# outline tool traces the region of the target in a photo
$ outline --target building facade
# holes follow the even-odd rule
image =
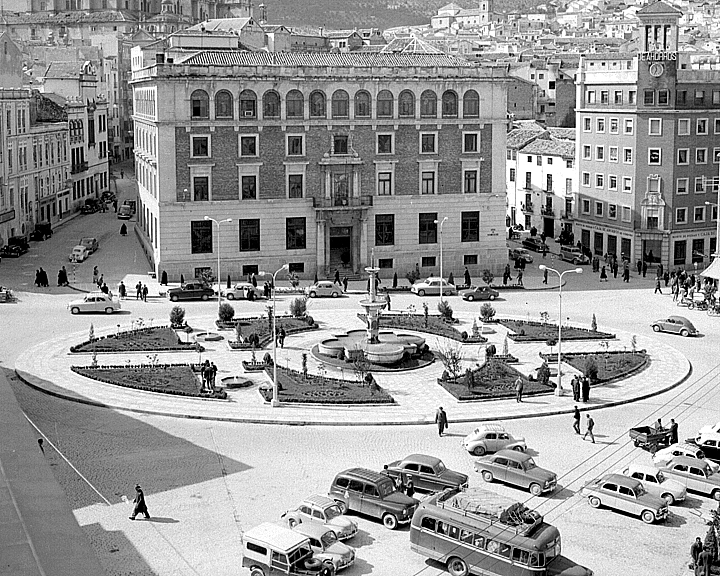
[[[157,272],[166,271],[171,278],[191,278],[208,269],[214,272],[219,249],[223,278],[275,270],[285,263],[301,277],[359,273],[374,261],[383,276],[403,275],[418,266],[423,274],[438,274],[441,230],[444,272],[461,274],[466,264],[474,275],[486,267],[497,272],[506,260],[504,166],[506,123],[505,71],[481,68],[442,53],[394,54],[253,53],[239,50],[204,51],[172,56],[173,64],[153,65],[159,55],[133,52],[135,148],[139,189],[138,230]],[[203,217],[232,221],[216,227]]]

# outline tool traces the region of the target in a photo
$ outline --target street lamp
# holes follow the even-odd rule
[[[434,221],[435,224],[439,224],[440,244],[440,301],[443,302],[443,225],[448,219],[448,217],[444,217],[441,221],[435,220]]]
[[[219,221],[215,219],[208,216],[204,216],[204,221],[210,221],[217,225],[218,229],[217,271],[218,293],[218,318],[219,318],[221,302],[221,285],[220,262],[220,249],[221,243],[220,224],[223,223],[233,222],[230,218]]]
[[[285,264],[275,272],[272,277],[272,288],[273,310],[273,334],[271,335],[273,343],[273,395],[271,403],[272,408],[280,405],[278,388],[276,351],[277,347],[276,312],[276,277],[278,273],[284,270],[289,270],[289,265]]]
[[[710,255],[716,258],[720,257],[720,214],[717,214],[716,223],[717,221],[716,230],[716,242],[715,253]],[[712,206],[716,207],[716,210],[720,211],[720,186],[718,189],[718,202],[714,203],[706,201],[705,205],[709,206],[711,211],[711,220],[712,218]]]
[[[557,380],[557,386],[555,390],[555,396],[562,396],[563,392],[561,384],[561,353],[562,331],[562,279],[565,274],[570,273],[582,274],[583,270],[582,268],[569,269],[562,272],[540,264],[539,269],[543,271],[547,270],[547,271],[555,273],[559,279],[559,305],[558,338],[557,347],[558,345]]]

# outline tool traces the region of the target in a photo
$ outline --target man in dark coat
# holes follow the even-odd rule
[[[465,267],[464,276],[464,281],[466,286],[469,287],[471,284],[471,277],[469,271],[467,267]]]
[[[673,418],[672,420],[671,418],[671,423],[669,428],[671,437],[670,440],[671,444],[679,443],[678,442],[678,425]]]
[[[590,385],[590,381],[589,377],[585,376],[582,380],[582,402],[587,403],[589,399]]]
[[[341,285],[340,275],[339,270],[336,269],[335,272],[333,284]]]
[[[134,501],[135,506],[134,507],[133,512],[129,519],[134,520],[137,515],[141,513],[144,514],[146,519],[149,519],[150,517],[146,504],[143,492],[139,484],[135,486],[136,494]]]
[[[579,377],[575,376],[572,381],[571,383],[573,394],[573,398],[575,402],[579,402],[580,400],[580,382]]]
[[[711,568],[713,560],[712,554],[708,548],[704,547],[702,552],[699,554],[698,559],[696,565],[695,572],[696,576],[711,576]]]
[[[577,406],[575,406],[574,409],[574,414],[573,418],[574,418],[573,428],[576,434],[580,435],[581,434],[580,425],[580,418],[581,420],[580,412]]]
[[[703,549],[703,544],[701,538],[698,536],[691,546],[690,552],[691,554],[693,568],[697,566],[698,559]]]
[[[437,423],[439,436],[443,437],[442,436],[444,432],[448,427],[448,423],[447,416],[443,408],[440,406],[436,413],[435,420],[436,425]]]

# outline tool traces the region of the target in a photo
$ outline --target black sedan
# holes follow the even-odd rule
[[[450,488],[466,488],[468,483],[468,475],[447,469],[444,464],[439,458],[421,454],[412,454],[401,460],[392,462],[386,466],[384,472],[394,479],[400,478],[404,483],[411,479],[416,490],[431,492],[440,491]]]
[[[14,245],[4,245],[0,250],[0,257],[19,258],[23,253],[22,249],[18,246]]]
[[[522,246],[530,250],[541,252],[545,249],[545,245],[540,238],[536,237],[529,237],[522,240]]]

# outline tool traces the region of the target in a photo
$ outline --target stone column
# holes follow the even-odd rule
[[[366,214],[361,217],[360,224],[360,241],[359,268],[363,269],[368,266],[368,218]]]
[[[318,220],[316,223],[316,267],[319,277],[324,271],[326,264],[326,252],[325,248],[326,244],[326,220]]]

